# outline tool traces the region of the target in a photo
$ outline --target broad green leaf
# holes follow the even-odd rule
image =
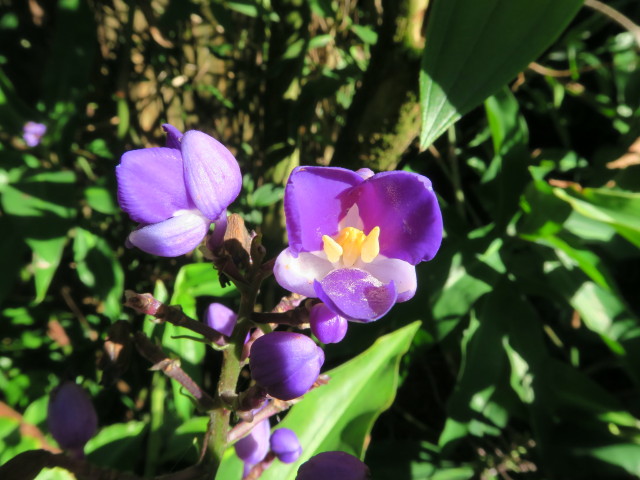
[[[614,228],[619,234],[638,247],[640,247],[640,193],[624,192],[605,189],[595,189],[587,188],[580,191],[556,188],[554,194],[571,205],[575,211],[587,217],[604,223]]]
[[[420,322],[415,322],[380,338],[367,350],[355,358],[331,371],[327,372],[331,379],[328,384],[309,392],[302,402],[294,406],[285,419],[279,426],[289,428],[296,432],[303,448],[303,453],[295,463],[287,464],[276,462],[262,475],[261,480],[293,480],[300,465],[314,455],[323,451],[341,450],[362,458],[371,429],[377,417],[392,404],[396,392],[398,379],[398,367],[401,356],[407,351],[416,332],[420,326]],[[233,478],[231,473],[239,464],[238,460],[233,461],[234,456],[225,457],[222,467],[217,476],[218,479]]]
[[[111,215],[117,213],[119,210],[115,203],[111,192],[107,188],[95,186],[92,186],[85,189],[85,197],[89,206],[94,210],[104,214]]]
[[[561,33],[582,5],[583,0],[485,0],[434,0],[429,18],[420,81],[422,117],[421,147],[426,150],[447,128],[510,80],[530,62],[536,59]]]

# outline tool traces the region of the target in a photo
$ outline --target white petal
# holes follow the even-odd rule
[[[387,258],[379,254],[372,262],[367,264],[361,261],[357,262],[356,267],[367,271],[383,283],[387,284],[391,281],[393,281],[398,292],[398,302],[403,302],[408,300],[414,296],[417,288],[417,281],[415,267],[409,263],[398,259]]]
[[[300,294],[309,297],[317,297],[313,285],[315,279],[319,281],[327,275],[333,269],[333,265],[328,261],[324,252],[302,252],[295,258],[287,247],[277,258],[274,268],[274,275],[278,283],[284,288],[292,292]]]

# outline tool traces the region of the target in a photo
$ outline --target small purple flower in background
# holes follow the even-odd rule
[[[206,322],[208,326],[227,337],[231,337],[235,326],[237,322],[237,314],[223,304],[217,303],[211,303],[207,309],[206,314]],[[225,343],[222,339],[220,342],[215,342],[221,345]]]
[[[86,443],[97,432],[97,417],[94,407],[88,394],[83,388],[72,382],[65,381],[53,390],[50,395],[48,407],[47,420],[49,431],[62,448],[69,451],[76,458],[84,458],[83,450]]]
[[[167,147],[146,148],[127,152],[122,156],[120,165],[116,167],[118,186],[118,200],[121,207],[132,219],[140,224],[139,228],[129,235],[128,242],[148,253],[160,256],[173,257],[187,253],[197,247],[206,235],[212,223],[216,222],[216,233],[226,225],[226,209],[237,197],[241,189],[242,179],[238,163],[228,149],[219,142],[203,132],[192,130],[183,135],[174,127],[165,124],[163,128],[168,132]]]
[[[43,124],[31,121],[28,121],[23,127],[23,139],[28,147],[34,147],[40,144],[41,139],[45,134],[48,128]]]
[[[344,452],[337,451],[319,453],[300,466],[297,473],[296,480],[325,480],[329,479],[342,480],[366,480],[370,478],[370,472],[368,467],[357,458]]]
[[[285,428],[280,428],[273,432],[270,439],[270,449],[282,463],[293,463],[298,459],[302,452],[302,448],[296,434],[292,430]]]
[[[270,427],[269,419],[265,419],[254,426],[250,433],[238,441],[234,446],[237,455],[244,463],[244,471],[243,478],[248,474],[252,467],[263,460],[269,451]],[[260,411],[263,407],[252,411],[255,414]]]
[[[348,323],[345,318],[335,313],[328,307],[321,303],[313,306],[310,312],[309,320],[312,333],[323,343],[327,344],[340,342],[346,335],[348,327]]]
[[[321,366],[324,362],[324,352],[307,336],[298,333],[277,331],[266,334],[253,342],[250,352],[250,365],[252,378],[273,397],[282,400],[290,400],[305,394],[311,387],[319,375]]]
[[[363,169],[356,172],[335,167],[297,167],[291,174],[286,187],[284,201],[289,247],[280,254],[273,270],[279,284],[290,291],[309,297],[318,297],[333,311],[349,320],[368,322],[381,318],[397,302],[403,302],[413,297],[417,287],[415,265],[431,259],[439,249],[442,238],[442,216],[430,180],[423,176],[403,171],[385,172],[374,175],[369,169]]]

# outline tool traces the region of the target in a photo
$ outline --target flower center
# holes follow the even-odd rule
[[[376,226],[366,236],[363,231],[353,227],[345,227],[333,238],[327,235],[323,235],[323,249],[326,254],[329,261],[333,263],[338,262],[342,256],[342,263],[347,267],[352,267],[360,257],[364,263],[371,263],[378,255],[380,250],[379,243],[380,228]]]

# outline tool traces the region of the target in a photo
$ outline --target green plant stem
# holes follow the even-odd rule
[[[223,353],[223,359],[218,387],[218,398],[225,398],[236,393],[237,382],[243,364],[241,357],[245,337],[251,325],[250,319],[253,312],[258,290],[262,279],[256,274],[257,280],[240,288],[241,294],[240,307],[238,313],[238,322],[228,348]],[[209,440],[209,450],[213,458],[213,471],[217,472],[227,446],[231,411],[222,405],[211,412],[210,427],[212,431]]]

